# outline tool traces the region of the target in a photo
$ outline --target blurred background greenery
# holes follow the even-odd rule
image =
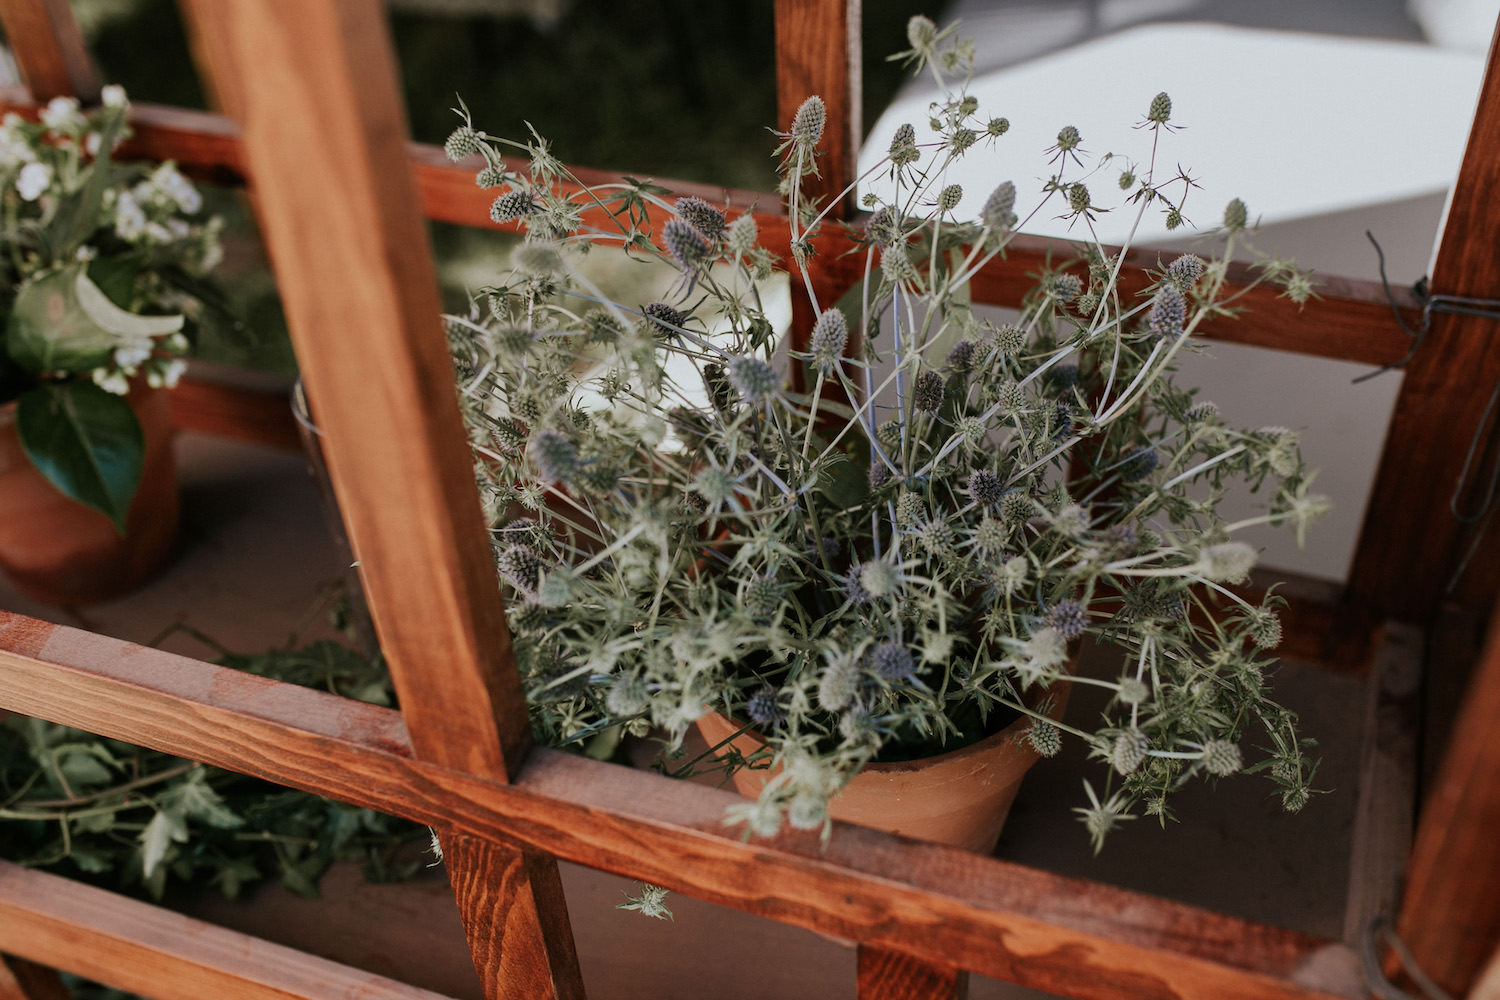
[[[456,96],[463,96],[478,126],[493,135],[523,138],[528,122],[551,141],[563,162],[639,175],[772,191],[776,115],[773,2],[764,0],[391,0],[390,17],[413,138],[440,144],[455,125]],[[208,108],[208,93],[198,76],[175,0],[74,0],[74,7],[105,81],[123,84],[134,101]],[[204,191],[210,210],[226,216],[226,259],[219,274],[244,328],[207,322],[201,335],[200,358],[287,376],[297,370],[276,293],[247,203],[239,191]],[[905,21],[921,9],[908,0],[864,0],[863,109],[866,129],[894,95],[903,73],[884,56],[905,46]],[[468,291],[502,261],[511,237],[480,229],[434,224],[430,229],[448,309],[463,309]]]

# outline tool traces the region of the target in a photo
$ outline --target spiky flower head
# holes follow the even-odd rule
[[[752,213],[746,212],[736,218],[733,223],[729,226],[727,244],[730,253],[740,257],[748,256],[754,249],[758,235],[758,227]]]
[[[1033,718],[1026,732],[1026,739],[1033,750],[1041,756],[1050,758],[1056,755],[1061,749],[1061,738],[1059,730],[1049,721]]]
[[[1226,542],[1206,547],[1200,554],[1198,564],[1204,578],[1214,583],[1239,583],[1245,581],[1258,559],[1256,550],[1246,543],[1238,542]]]
[[[916,143],[916,135],[914,127],[909,123],[903,123],[895,132],[888,150],[889,157],[895,166],[902,167],[916,162],[920,159],[921,153]]]
[[[809,352],[817,369],[827,375],[837,366],[843,355],[848,339],[847,321],[839,308],[828,308],[822,312],[815,323],[809,339]]]
[[[825,103],[821,97],[814,95],[809,97],[800,105],[793,118],[790,131],[790,138],[804,151],[812,151],[821,139],[826,123],[827,113]]]
[[[1236,773],[1242,769],[1243,763],[1241,752],[1235,744],[1226,740],[1211,740],[1204,744],[1201,758],[1205,770],[1216,776],[1227,776]]]
[[[945,394],[944,378],[937,372],[929,369],[919,373],[915,381],[912,396],[913,406],[916,410],[935,413],[942,407]]]
[[[1153,300],[1147,323],[1152,334],[1164,339],[1177,338],[1182,332],[1186,315],[1186,305],[1182,293],[1174,284],[1164,284],[1158,290]]]
[[[1149,698],[1150,690],[1148,686],[1144,681],[1131,677],[1125,677],[1120,680],[1117,697],[1124,704],[1135,706],[1141,705]]]
[[[947,213],[953,211],[962,199],[963,191],[961,185],[953,184],[944,187],[939,193],[936,204],[939,213]]]
[[[968,491],[972,499],[981,506],[988,507],[998,504],[1002,500],[1004,493],[1003,483],[995,473],[985,469],[978,469],[971,473],[968,482]]]
[[[507,180],[507,171],[501,166],[490,163],[476,173],[475,181],[477,186],[484,189],[489,189],[500,186]]]
[[[1049,610],[1044,619],[1046,626],[1052,629],[1065,639],[1070,641],[1081,637],[1087,629],[1088,621],[1087,613],[1078,601],[1070,599],[1057,601]]]
[[[870,560],[860,565],[860,583],[868,594],[877,599],[893,595],[900,587],[900,578],[896,569],[884,560]]]
[[[766,728],[774,728],[779,726],[785,721],[786,713],[778,701],[778,692],[771,685],[766,684],[757,689],[746,702],[746,713],[750,720],[758,726]]]
[[[1153,447],[1143,446],[1132,451],[1121,463],[1119,468],[1121,477],[1125,482],[1133,482],[1143,480],[1148,476],[1158,467],[1160,460],[1160,455]]]
[[[911,16],[907,25],[907,36],[908,42],[912,48],[920,52],[930,49],[935,43],[937,39],[937,28],[934,22],[924,15],[919,14]]]
[[[444,144],[445,154],[450,161],[457,162],[470,155],[478,154],[483,146],[483,133],[478,132],[469,125],[464,124],[455,129],[446,140]]]
[[[611,683],[605,695],[606,706],[613,716],[626,717],[637,715],[647,707],[648,691],[645,681],[635,674],[619,674]]]
[[[680,337],[680,329],[684,327],[688,318],[677,309],[663,302],[655,301],[644,306],[643,311],[648,329],[652,330],[657,337],[663,339],[674,339]]]
[[[897,219],[890,208],[883,206],[871,214],[865,225],[865,242],[878,247],[888,247],[897,242],[900,234]]]
[[[900,683],[910,679],[913,675],[915,663],[911,653],[904,644],[893,641],[887,641],[875,647],[870,653],[870,670],[887,683]]]
[[[524,191],[511,191],[496,198],[490,209],[490,218],[498,224],[510,223],[530,215],[536,207],[530,194]]]
[[[825,711],[838,712],[849,706],[857,697],[861,676],[861,669],[857,659],[846,654],[839,654],[831,659],[826,667],[820,680],[817,697],[819,705]]]
[[[1248,222],[1248,208],[1240,198],[1235,198],[1228,203],[1225,209],[1223,224],[1224,229],[1232,233],[1244,230]]]
[[[974,529],[973,536],[975,547],[980,551],[989,555],[997,555],[1004,551],[1011,533],[1009,528],[1001,521],[987,514]]]
[[[1166,124],[1170,119],[1172,108],[1172,100],[1166,92],[1160,92],[1152,99],[1146,116],[1148,121],[1160,125]]]
[[[993,138],[1001,136],[1008,132],[1011,124],[1007,118],[1003,117],[997,117],[989,120],[986,127],[986,131],[989,136]]]
[[[1009,230],[1018,220],[1014,210],[1016,199],[1016,187],[1012,181],[1004,181],[995,188],[984,203],[980,216],[981,223],[992,231],[1001,232]]]
[[[1070,302],[1077,298],[1082,290],[1082,283],[1079,277],[1070,273],[1062,272],[1051,275],[1048,284],[1051,294],[1060,302],[1065,303]]]
[[[706,263],[712,257],[712,250],[706,238],[690,223],[679,218],[675,218],[668,221],[663,227],[661,235],[663,244],[683,269],[692,270]]]
[[[1121,172],[1118,179],[1118,185],[1121,190],[1129,190],[1135,183],[1136,177],[1134,171],[1130,169],[1126,169]]]
[[[1002,520],[1008,524],[1014,525],[1023,523],[1030,520],[1035,514],[1036,506],[1033,500],[1023,491],[1017,490],[1005,495],[1001,502],[1000,511]]]
[[[752,580],[746,588],[743,597],[743,606],[746,612],[756,619],[770,619],[781,606],[785,595],[784,587],[773,578],[761,576]]]
[[[780,381],[774,368],[763,359],[753,356],[738,356],[731,359],[728,366],[728,379],[746,403],[755,404],[765,401],[775,394],[780,385]]]
[[[1194,285],[1203,272],[1204,266],[1202,259],[1193,254],[1184,254],[1171,261],[1166,270],[1166,279],[1181,290],[1186,290]]]
[[[891,482],[893,475],[889,466],[882,461],[876,460],[871,463],[868,477],[869,487],[872,492],[879,490]]]
[[[1091,207],[1091,198],[1089,190],[1086,185],[1081,182],[1076,182],[1068,186],[1067,195],[1070,209],[1074,214],[1086,213]]]
[[[708,503],[716,507],[726,504],[734,494],[736,483],[734,478],[727,470],[710,466],[699,471],[692,483],[692,489]]]
[[[604,308],[597,308],[584,315],[584,324],[590,342],[604,344],[615,343],[625,332],[624,323],[611,311]]]
[[[901,493],[897,500],[896,507],[896,517],[898,525],[904,528],[910,528],[926,520],[928,511],[924,499],[918,494],[909,490]]]
[[[577,473],[579,466],[579,456],[573,441],[566,435],[554,429],[544,429],[532,435],[528,449],[528,454],[540,480],[545,483],[565,483]]]
[[[947,365],[957,372],[966,373],[973,369],[976,358],[977,348],[972,340],[960,340],[950,351],[947,357]]]
[[[883,278],[894,285],[909,281],[917,275],[904,245],[897,244],[886,248],[882,251],[880,263]]]
[[[1020,353],[1025,348],[1027,336],[1025,330],[1016,324],[1006,324],[997,330],[995,336],[995,348],[1002,356],[1011,357]]]
[[[1217,418],[1220,412],[1218,406],[1211,401],[1206,400],[1197,402],[1188,408],[1184,414],[1184,422],[1190,424],[1201,424],[1209,422]]]
[[[1061,129],[1058,134],[1055,148],[1060,152],[1069,153],[1077,150],[1081,143],[1081,135],[1076,127],[1069,125]]]
[[[1267,650],[1275,648],[1282,641],[1282,626],[1279,618],[1274,611],[1262,608],[1257,610],[1249,619],[1247,633],[1256,648]]]
[[[691,196],[678,199],[673,206],[677,216],[690,224],[702,235],[711,239],[716,239],[726,234],[727,226],[725,215],[722,211],[700,198]]]
[[[544,566],[541,556],[527,544],[516,544],[500,550],[496,553],[496,566],[500,573],[526,597],[534,599]]]
[[[1119,733],[1115,739],[1111,748],[1111,764],[1120,775],[1128,775],[1135,771],[1146,758],[1149,747],[1149,742],[1145,734],[1140,729],[1129,729]]]

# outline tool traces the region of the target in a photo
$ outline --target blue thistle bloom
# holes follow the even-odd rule
[[[1194,254],[1184,254],[1173,260],[1166,269],[1166,278],[1181,290],[1189,289],[1196,282],[1203,272],[1204,268],[1204,262]]]
[[[911,653],[903,644],[893,641],[888,641],[876,647],[870,654],[870,668],[879,677],[889,683],[895,684],[909,680],[913,675],[915,664]]]
[[[773,395],[779,387],[780,381],[773,367],[761,358],[748,356],[731,358],[728,368],[728,377],[730,382],[739,393],[745,402],[753,404],[766,400]]]
[[[989,507],[1000,503],[1004,495],[1004,488],[1002,482],[996,474],[988,470],[980,469],[973,472],[969,477],[968,488],[970,495],[975,502],[983,507]]]
[[[981,222],[988,228],[997,232],[1009,230],[1018,220],[1014,210],[1016,199],[1016,188],[1013,182],[1005,181],[996,187],[986,200],[980,214]]]
[[[712,250],[704,236],[691,223],[674,217],[664,225],[661,233],[663,244],[684,270],[692,270],[704,264],[711,258]]]
[[[1127,482],[1135,482],[1146,478],[1156,469],[1160,461],[1159,453],[1155,449],[1148,446],[1135,449],[1123,461],[1120,466],[1120,473],[1123,480]]]
[[[963,340],[956,344],[949,353],[947,357],[947,364],[957,372],[966,373],[972,370],[976,359],[976,348],[974,342],[967,340]]]
[[[898,128],[892,139],[888,152],[889,158],[898,168],[916,162],[920,159],[921,154],[916,144],[916,135],[914,127],[909,123],[905,123]]]
[[[1158,289],[1149,313],[1147,323],[1149,330],[1156,336],[1165,339],[1174,338],[1182,334],[1186,315],[1186,305],[1182,293],[1174,284],[1164,284]]]
[[[723,237],[728,229],[724,213],[700,198],[690,196],[678,199],[673,206],[678,217],[690,224],[702,235],[712,240]]]
[[[522,191],[511,191],[496,198],[491,207],[490,218],[499,225],[513,222],[531,214],[536,207],[529,193]]]
[[[914,383],[912,398],[915,410],[936,413],[942,406],[945,394],[944,380],[940,374],[931,370],[925,370],[918,375]]]
[[[500,573],[508,580],[526,597],[534,599],[543,569],[543,563],[539,554],[528,545],[516,544],[499,551],[496,556],[496,565]]]
[[[872,492],[879,490],[890,482],[892,478],[892,471],[884,462],[877,460],[872,463],[869,472],[869,487]]]
[[[579,457],[574,443],[563,433],[550,429],[544,429],[533,435],[530,442],[529,451],[531,461],[540,479],[547,483],[566,482],[576,474],[579,466]]]
[[[890,208],[882,207],[871,214],[865,225],[865,242],[878,247],[889,247],[896,242],[900,234],[898,221]]]
[[[1044,618],[1044,623],[1064,639],[1070,641],[1083,635],[1087,628],[1088,620],[1085,610],[1077,600],[1065,599],[1055,603]]]
[[[820,315],[814,326],[809,339],[809,352],[815,366],[826,375],[830,373],[842,358],[848,339],[847,321],[839,308],[829,308]]]
[[[778,703],[777,692],[771,685],[767,684],[762,686],[751,695],[746,704],[746,713],[752,722],[763,728],[774,728],[779,726],[785,721],[786,715],[785,711]]]
[[[861,565],[854,565],[846,572],[842,580],[843,587],[846,597],[852,604],[863,605],[871,603],[873,597],[863,584],[862,577],[862,569]]]
[[[661,339],[674,339],[680,336],[680,329],[684,327],[688,318],[675,308],[663,302],[655,301],[644,306],[643,311],[648,325]]]
[[[799,107],[793,118],[789,137],[799,146],[807,150],[813,149],[822,138],[827,116],[826,106],[822,98],[815,95],[807,98]]]

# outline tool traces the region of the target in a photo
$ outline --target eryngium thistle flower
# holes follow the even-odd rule
[[[915,381],[912,394],[913,406],[916,410],[935,413],[942,407],[945,394],[944,380],[940,374],[929,369],[919,373]]]
[[[605,696],[606,706],[611,714],[618,717],[636,715],[646,708],[648,693],[645,682],[638,676],[631,674],[620,674],[613,681]]]
[[[724,213],[702,199],[690,196],[678,199],[674,205],[674,210],[679,217],[694,227],[699,233],[711,239],[717,239],[725,234],[727,227]]]
[[[842,358],[848,337],[847,321],[839,308],[830,308],[823,311],[816,322],[809,338],[809,352],[816,367],[825,375],[831,373]]]
[[[880,264],[883,277],[892,284],[899,284],[912,279],[916,274],[915,269],[907,255],[906,246],[898,244],[886,248],[882,251]]]
[[[1120,466],[1120,475],[1125,482],[1133,482],[1141,480],[1150,475],[1158,466],[1160,459],[1159,453],[1152,447],[1140,447],[1131,452],[1123,461]]]
[[[1164,339],[1178,337],[1182,332],[1185,320],[1186,306],[1181,292],[1174,284],[1163,284],[1154,297],[1152,307],[1148,315],[1148,329],[1155,335]]]
[[[860,583],[872,598],[882,598],[895,593],[899,586],[900,580],[895,568],[882,560],[870,560],[860,565]]]
[[[895,216],[889,208],[881,207],[871,214],[865,225],[865,238],[866,242],[879,247],[887,247],[893,245],[898,239],[899,231]]]
[[[496,198],[490,209],[490,217],[496,223],[503,224],[515,221],[532,213],[535,209],[535,205],[529,193],[522,191],[511,191]]]
[[[872,463],[869,472],[869,487],[872,492],[878,490],[891,481],[892,477],[891,469],[882,461],[877,460]]]
[[[1184,422],[1190,424],[1201,424],[1217,418],[1219,414],[1219,409],[1216,404],[1211,401],[1200,401],[1188,408],[1184,414]]]
[[[713,466],[701,470],[692,482],[692,489],[709,504],[717,506],[727,503],[733,495],[736,483],[733,477],[725,470]]]
[[[1150,693],[1149,688],[1144,681],[1127,677],[1121,679],[1117,696],[1122,703],[1130,705],[1140,705],[1146,701]]]
[[[1247,632],[1253,644],[1258,648],[1268,650],[1276,647],[1282,639],[1282,625],[1277,615],[1270,610],[1260,609],[1249,619]]]
[[[769,685],[763,685],[751,695],[746,704],[746,712],[751,721],[760,727],[771,728],[779,726],[785,719],[785,712],[778,703],[776,690]]]
[[[1151,101],[1147,115],[1147,120],[1157,124],[1166,124],[1170,118],[1172,109],[1172,102],[1167,92],[1159,92]]]
[[[644,306],[643,311],[648,326],[659,338],[672,339],[680,336],[679,330],[686,324],[687,317],[675,308],[663,302],[655,301]]]
[[[1079,277],[1070,273],[1059,273],[1051,276],[1050,283],[1050,290],[1055,298],[1060,302],[1067,303],[1078,297],[1082,290],[1082,283]]]
[[[893,136],[888,152],[889,158],[898,167],[913,163],[920,159],[920,151],[916,144],[916,135],[914,126],[909,123],[905,123],[898,128]]]
[[[1010,123],[1008,119],[1004,117],[991,118],[987,125],[986,130],[987,134],[992,137],[998,137],[1009,131],[1010,127]]]
[[[998,185],[986,200],[980,214],[980,220],[985,227],[997,232],[1008,230],[1014,225],[1017,219],[1014,209],[1016,198],[1016,189],[1013,182],[1005,181]]]
[[[879,677],[889,683],[900,683],[913,677],[914,661],[912,655],[903,644],[891,640],[875,647],[870,656],[870,668]]]
[[[1122,732],[1117,736],[1111,749],[1111,764],[1120,775],[1128,775],[1135,771],[1146,758],[1149,745],[1146,735],[1138,729],[1131,729]]]
[[[1073,213],[1085,213],[1091,206],[1090,193],[1086,185],[1080,182],[1075,182],[1068,187],[1068,199],[1070,208]]]
[[[956,371],[966,373],[972,370],[976,359],[976,347],[973,341],[963,340],[956,344],[949,353],[947,357],[947,364]]]
[[[710,260],[712,251],[705,237],[690,223],[681,219],[675,218],[668,221],[662,228],[662,241],[669,252],[685,270],[693,270]]]
[[[784,596],[783,586],[775,580],[765,577],[759,577],[750,582],[745,591],[743,599],[743,606],[748,614],[757,619],[767,619],[773,616],[780,607]]]
[[[842,578],[843,588],[847,598],[853,605],[861,605],[870,603],[872,596],[864,586],[862,580],[862,567],[857,565],[851,567]]]
[[[754,248],[758,234],[757,225],[754,216],[747,212],[736,218],[729,228],[727,244],[730,253],[739,256],[748,256]]]
[[[1070,125],[1061,129],[1057,136],[1056,149],[1061,152],[1071,152],[1077,149],[1081,143],[1081,136],[1077,128]]]
[[[1242,769],[1243,763],[1240,750],[1235,744],[1226,740],[1211,740],[1204,745],[1202,760],[1205,770],[1216,776],[1226,776],[1236,773]]]
[[[1049,610],[1044,619],[1046,626],[1051,628],[1066,640],[1078,639],[1086,630],[1088,622],[1087,614],[1079,602],[1069,599],[1056,602]]]
[[[550,429],[545,429],[533,434],[528,449],[531,462],[541,480],[546,483],[568,482],[577,472],[579,467],[579,457],[574,443],[563,433]]]
[[[468,125],[461,125],[453,131],[444,143],[444,151],[449,160],[456,162],[470,155],[479,153],[482,147],[482,134],[478,132]]]
[[[1026,733],[1026,738],[1031,747],[1040,755],[1044,757],[1053,757],[1061,750],[1061,740],[1059,731],[1051,722],[1038,719],[1033,719]]]
[[[811,151],[821,139],[826,122],[826,105],[821,97],[814,95],[807,98],[796,111],[791,124],[790,137],[800,148]]]
[[[937,29],[935,23],[928,17],[918,14],[911,17],[908,22],[907,29],[908,42],[914,50],[922,52],[932,47],[935,43],[937,36]]]
[[[1203,578],[1216,583],[1239,583],[1247,579],[1258,558],[1254,548],[1243,542],[1226,542],[1206,547],[1201,553],[1198,562]]]
[[[1001,502],[1001,517],[1004,522],[1012,525],[1024,523],[1029,520],[1035,514],[1035,504],[1031,498],[1022,491],[1014,491],[1004,496]]]
[[[1241,199],[1235,198],[1229,202],[1225,209],[1223,225],[1225,229],[1232,233],[1245,229],[1248,221],[1248,212],[1247,207]]]
[[[979,469],[971,473],[968,483],[968,490],[971,497],[976,503],[984,507],[992,506],[1000,502],[1004,494],[1003,484],[997,475],[989,470]]]
[[[755,404],[763,401],[774,395],[780,384],[779,379],[773,367],[763,359],[751,356],[739,356],[731,359],[728,366],[728,379],[746,403]]]
[[[500,186],[506,180],[506,172],[503,167],[495,165],[488,165],[476,173],[476,185],[481,188],[488,189]]]
[[[1194,254],[1184,254],[1173,260],[1166,269],[1166,278],[1179,289],[1185,290],[1191,287],[1201,275],[1204,269],[1204,262]]]
[[[951,184],[943,188],[938,195],[936,206],[940,213],[950,212],[957,207],[962,198],[963,191],[961,185]]]
[[[1003,552],[1010,536],[1010,531],[1003,522],[986,515],[975,528],[973,534],[974,544],[981,552],[991,555],[996,555]]]
[[[542,559],[534,549],[524,544],[517,544],[499,551],[496,557],[496,566],[500,573],[508,580],[525,596],[534,597],[543,569]]]
[[[927,515],[927,508],[925,502],[919,494],[909,491],[903,491],[896,501],[896,517],[898,525],[909,529],[925,520]]]
[[[625,331],[624,326],[617,316],[608,309],[598,308],[586,313],[584,321],[590,343],[606,344],[616,342]]]
[[[818,688],[818,704],[824,710],[830,712],[838,712],[849,706],[858,693],[861,672],[858,662],[850,656],[842,655],[831,661],[825,669]]]

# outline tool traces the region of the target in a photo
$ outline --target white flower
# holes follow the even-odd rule
[[[115,207],[115,229],[118,236],[128,242],[138,241],[144,233],[147,223],[145,212],[132,192],[125,191],[119,194]]]
[[[144,362],[151,356],[154,348],[154,342],[148,337],[129,339],[116,348],[113,354],[114,361],[117,366],[124,369],[132,369]]]
[[[18,163],[27,163],[36,160],[37,155],[21,129],[25,121],[14,113],[7,113],[0,122],[0,168],[11,166]]]
[[[90,245],[85,244],[79,246],[75,253],[75,260],[86,262],[95,259],[98,255],[98,248]]]
[[[122,372],[114,371],[104,368],[96,368],[91,373],[91,377],[95,384],[106,391],[116,395],[123,396],[127,394],[129,390],[127,378]]]
[[[101,102],[108,107],[124,107],[129,103],[125,89],[117,84],[111,84],[103,87],[101,91]]]
[[[52,99],[40,113],[40,120],[49,130],[59,133],[80,131],[88,124],[79,110],[79,103],[76,98],[61,96]]]
[[[168,161],[155,169],[147,182],[184,212],[188,214],[196,213],[202,206],[202,199],[200,194],[190,181],[178,172],[174,164]]]
[[[91,157],[97,157],[102,144],[102,138],[100,134],[91,132],[86,137],[84,143],[85,152]]]
[[[52,178],[52,171],[50,167],[40,162],[29,162],[22,168],[16,182],[16,188],[24,201],[35,201],[50,185]]]

